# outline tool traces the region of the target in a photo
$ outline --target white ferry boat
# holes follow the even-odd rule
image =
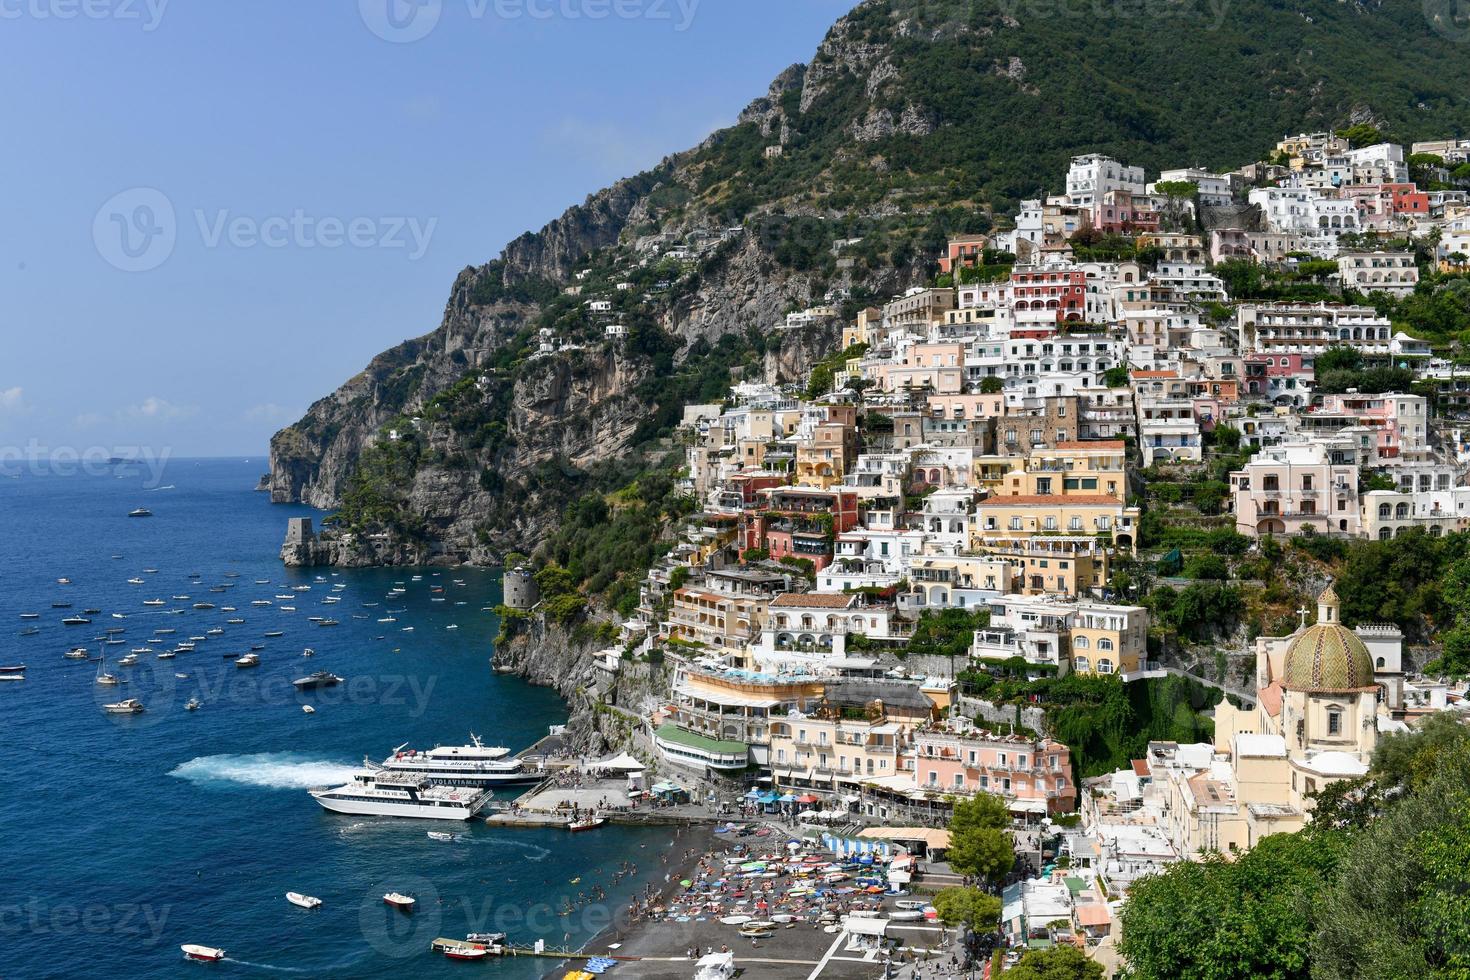
[[[454,746],[440,746],[423,752],[408,749],[407,744],[400,746],[379,765],[365,760],[369,770],[392,772],[412,772],[422,774],[437,784],[450,786],[481,787],[535,783],[544,778],[546,774],[538,769],[529,768],[518,758],[510,758],[509,748],[486,746],[472,732],[470,745]]]
[[[489,792],[471,787],[460,787],[434,784],[422,773],[363,772],[356,775],[352,782],[339,787],[314,789],[309,792],[323,808],[334,813],[450,820],[467,820],[474,816],[490,797]]]

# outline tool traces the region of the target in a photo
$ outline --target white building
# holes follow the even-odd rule
[[[1337,277],[1345,289],[1353,289],[1362,293],[1383,292],[1396,297],[1407,296],[1413,292],[1419,281],[1419,272],[1412,252],[1342,252],[1337,256],[1338,268]]]
[[[1121,190],[1140,195],[1146,193],[1144,168],[1127,166],[1108,156],[1099,154],[1088,154],[1072,158],[1066,178],[1067,197],[1072,205],[1089,206],[1102,201],[1107,192]]]
[[[1229,175],[1217,174],[1198,168],[1184,168],[1164,171],[1160,174],[1159,183],[1170,182],[1189,182],[1197,185],[1199,202],[1204,206],[1225,206],[1232,203],[1231,182]],[[1150,184],[1149,193],[1155,193],[1156,184]]]

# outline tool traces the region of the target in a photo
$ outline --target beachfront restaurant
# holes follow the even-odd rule
[[[660,753],[670,762],[695,770],[728,773],[743,771],[749,764],[749,746],[743,742],[715,739],[689,731],[671,723],[664,723],[653,732],[653,740]]]

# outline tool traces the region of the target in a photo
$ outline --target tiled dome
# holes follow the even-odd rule
[[[1319,622],[1298,634],[1289,644],[1285,656],[1282,681],[1287,690],[1314,693],[1345,693],[1375,687],[1373,660],[1364,642],[1352,631],[1341,625],[1338,618],[1339,599],[1330,585],[1319,598]]]

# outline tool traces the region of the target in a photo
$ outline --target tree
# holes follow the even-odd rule
[[[933,901],[935,909],[942,921],[951,926],[967,925],[975,932],[989,932],[998,924],[1002,908],[1000,899],[976,888],[960,887],[944,888],[936,894]]]
[[[1102,965],[1088,958],[1077,946],[1063,945],[1047,950],[1035,950],[1027,952],[1015,966],[1005,971],[1005,980],[1102,980],[1105,972]]]
[[[1002,392],[1004,388],[1004,383],[1001,378],[993,376],[989,376],[982,379],[980,389],[982,394],[993,394]]]
[[[1352,146],[1359,148],[1380,143],[1385,140],[1384,134],[1376,127],[1368,123],[1360,123],[1336,131],[1336,135],[1349,141]]]
[[[1315,371],[1320,374],[1329,371],[1337,370],[1358,371],[1362,366],[1362,353],[1355,348],[1347,346],[1332,346],[1327,348],[1315,357],[1314,363]]]
[[[1000,878],[1012,869],[1015,863],[1014,845],[1008,831],[992,828],[980,828],[957,835],[952,831],[948,859],[952,868],[961,874],[976,876],[987,882]]]
[[[949,826],[951,841],[948,857],[951,867],[961,874],[977,876],[988,882],[1006,874],[1015,864],[1014,844],[1007,829],[1012,821],[1002,797],[986,793],[978,793],[972,799],[955,802]]]
[[[1009,827],[1012,820],[1002,797],[988,793],[979,793],[970,799],[958,801],[954,804],[949,829],[952,835],[987,829],[1003,829]]]
[[[1336,864],[1336,850],[1328,839],[1314,834],[1300,833],[1270,835],[1236,862],[1215,855],[1200,861],[1184,860],[1135,883],[1120,914],[1123,933],[1118,949],[1129,964],[1129,980],[1174,980],[1181,977],[1208,977],[1214,980],[1251,980],[1266,977],[1281,980],[1306,980],[1310,976],[1307,945],[1314,931],[1309,898]]]

